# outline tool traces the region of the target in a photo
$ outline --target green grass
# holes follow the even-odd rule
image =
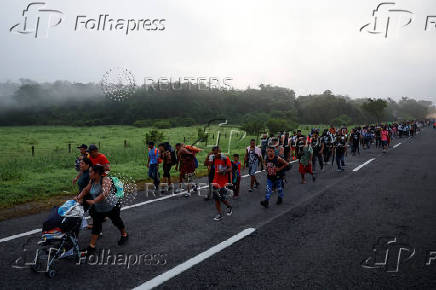
[[[147,175],[145,147],[145,135],[152,128],[138,128],[130,126],[67,127],[69,126],[30,126],[28,127],[0,127],[0,208],[6,208],[33,200],[44,200],[56,195],[77,193],[77,186],[73,186],[71,182],[76,173],[74,169],[74,162],[78,153],[77,146],[83,143],[100,145],[100,151],[106,155],[111,163],[112,173],[121,176],[140,182],[147,180]],[[233,135],[229,148],[229,141],[230,131],[238,128],[214,126],[210,131],[209,147],[215,145],[218,129],[221,133],[220,145],[224,153],[236,153],[243,154],[245,148],[253,136],[247,136],[241,140],[241,132]],[[173,145],[186,139],[186,144],[191,144],[197,140],[198,125],[193,127],[183,127],[161,130],[165,136],[165,141],[169,141]],[[205,175],[207,170],[202,164],[209,149],[204,142],[196,145],[204,150],[197,155],[199,162],[198,175]],[[315,125],[302,125],[303,135],[308,133],[312,127],[327,128],[327,126]],[[33,145],[35,149],[35,154],[32,158],[31,149]],[[68,144],[71,144],[71,153],[68,152]],[[176,176],[174,169],[171,175]],[[128,142],[124,148],[124,140]]]
[[[83,143],[88,144],[100,144],[100,151],[106,155],[111,163],[112,173],[131,178],[139,182],[147,180],[147,175],[145,147],[145,134],[152,128],[138,128],[130,126],[103,126],[86,128],[58,126],[31,126],[27,127],[0,127],[0,208],[10,207],[22,203],[34,200],[43,200],[55,195],[77,192],[78,188],[70,183],[75,174],[74,161],[78,153],[77,146]],[[165,141],[170,141],[172,145],[178,142],[183,142],[185,136],[187,145],[197,140],[198,127],[176,128],[163,130],[165,137]],[[223,152],[227,154],[230,132],[231,128],[215,127],[210,131],[216,140],[218,129],[222,135],[220,142]],[[229,153],[241,153],[251,137],[247,136],[244,140],[239,140],[234,134]],[[197,155],[200,165],[198,171],[199,175],[206,173],[206,169],[202,164],[209,149],[204,142],[197,145],[204,150]],[[217,142],[210,137],[208,146],[212,146]],[[32,145],[35,149],[35,156],[32,157],[31,150]],[[68,144],[71,144],[71,153],[68,153]],[[124,148],[124,140],[128,142]],[[172,174],[177,175],[173,170]]]

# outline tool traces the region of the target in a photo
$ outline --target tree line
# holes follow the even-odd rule
[[[52,83],[38,83],[23,79],[20,84],[10,83],[0,84],[0,126],[23,125],[63,125],[84,126],[107,125],[131,125],[147,127],[168,128],[178,126],[187,126],[206,123],[212,119],[227,119],[230,123],[242,125],[247,131],[258,132],[266,128],[294,129],[298,124],[328,124],[339,125],[362,124],[383,121],[393,121],[405,119],[424,119],[433,108],[431,102],[417,100],[405,97],[397,101],[390,98],[384,99],[352,99],[347,96],[335,95],[330,89],[318,94],[297,97],[292,89],[269,85],[261,85],[256,89],[234,90],[204,89],[193,86],[183,86],[178,90],[158,90],[148,87],[138,87],[130,97],[121,102],[115,102],[104,96],[99,84],[90,83],[86,84],[59,81]]]

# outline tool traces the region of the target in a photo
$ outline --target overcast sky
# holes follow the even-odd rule
[[[142,84],[145,77],[231,77],[236,88],[254,87],[262,83],[284,86],[294,89],[298,95],[321,92],[327,89],[352,97],[392,97],[396,99],[405,96],[436,101],[436,28],[424,31],[427,15],[436,15],[436,0],[398,0],[393,9],[403,9],[413,12],[411,25],[400,27],[410,17],[408,13],[381,13],[378,19],[386,19],[387,14],[391,16],[389,36],[359,31],[362,26],[373,21],[372,12],[380,2],[371,0],[219,0],[139,0],[131,1],[47,0],[45,8],[63,11],[63,20],[61,24],[48,30],[48,36],[36,38],[31,34],[10,33],[9,29],[14,25],[23,22],[22,11],[31,2],[18,0],[1,0],[0,19],[0,56],[0,81],[28,78],[41,81],[67,80],[81,82],[99,82],[106,71],[113,67],[122,67],[130,70],[135,76],[137,83]],[[134,31],[127,35],[120,31],[74,31],[76,16],[83,15],[89,18],[98,18],[98,14],[109,14],[109,18],[140,19],[166,19],[164,31]],[[379,30],[384,30],[380,21]],[[49,21],[55,22],[57,15]]]

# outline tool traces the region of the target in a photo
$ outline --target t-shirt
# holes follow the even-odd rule
[[[268,179],[274,181],[279,177],[278,174],[279,176],[278,168],[282,166],[284,164],[284,160],[282,158],[275,156],[275,157],[271,159],[267,157],[267,158],[265,161],[267,176]]]
[[[346,144],[345,137],[343,136],[339,136],[341,137],[338,137],[335,143],[336,150],[337,152],[342,153],[346,151]]]
[[[215,172],[213,181],[214,185],[218,187],[218,188],[222,188],[226,186],[229,182],[229,172],[224,175],[220,172],[227,170],[227,169],[232,167],[232,165],[230,159],[226,156],[222,155],[221,158],[215,158],[213,164],[215,168]]]
[[[297,158],[301,158],[301,156],[303,153],[303,149],[305,142],[304,140],[297,140],[296,145],[296,152]],[[305,138],[307,137],[303,136],[301,137]]]
[[[351,134],[351,138],[353,142],[354,143],[359,143],[359,140],[360,136],[359,132],[354,132]]]
[[[89,183],[90,178],[89,174],[89,170],[83,171],[77,182],[79,189],[79,194]]]
[[[382,132],[381,130],[381,140],[384,141],[388,141],[388,132],[387,130],[383,130]]]
[[[315,153],[319,153],[320,149],[321,150],[323,142],[324,142],[323,138],[319,137],[315,139],[312,139],[312,144],[313,152]]]
[[[162,153],[162,159],[163,165],[167,166],[171,166],[172,164],[171,152],[169,151],[165,151],[163,152]]]
[[[249,165],[256,164],[258,161],[261,155],[261,149],[257,147],[251,148],[252,147],[247,147],[248,157],[248,161]]]
[[[93,165],[98,165],[96,164],[105,165],[110,163],[104,154],[100,153],[94,158],[90,155],[89,154],[89,158]]]
[[[151,150],[150,148],[148,153],[149,159],[149,164],[152,165],[158,164],[159,152],[160,151],[156,148],[154,146]]]
[[[261,139],[261,149],[264,153],[266,151],[268,144],[268,139]]]
[[[313,153],[313,151],[312,147],[308,146],[304,146],[302,149],[302,154],[300,159],[300,163],[305,166],[309,165],[310,155],[314,154]]]
[[[241,167],[241,162],[235,162],[233,161],[231,162],[232,166],[232,178],[233,182],[236,182],[238,177],[240,177]]]

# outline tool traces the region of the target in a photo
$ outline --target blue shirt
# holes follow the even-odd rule
[[[151,148],[153,149],[149,149],[149,153],[148,154],[150,162],[148,163],[151,165],[158,164],[158,162],[159,150],[155,147]]]

